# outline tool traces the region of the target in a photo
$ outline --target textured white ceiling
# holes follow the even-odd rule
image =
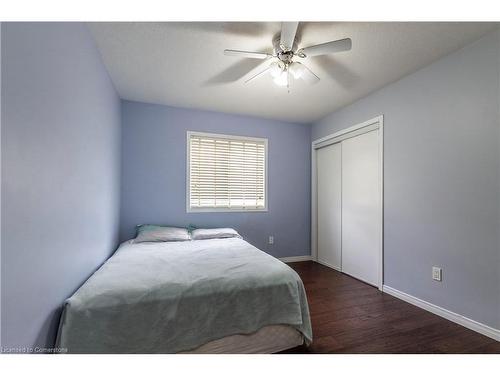
[[[298,122],[312,122],[398,79],[475,40],[499,25],[490,23],[336,23],[328,22],[300,23],[298,33],[301,47],[348,37],[352,39],[352,50],[329,56],[311,57],[302,61],[322,79],[318,84],[310,86],[302,81],[292,82],[290,94],[286,88],[276,86],[268,75],[246,84],[240,78],[263,61],[232,57],[223,55],[224,48],[272,52],[272,39],[280,32],[280,23],[233,23],[190,23],[90,23],[89,26],[95,38],[111,77],[121,97],[128,100],[249,115]]]

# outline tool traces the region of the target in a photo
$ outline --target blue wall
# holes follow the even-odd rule
[[[147,223],[178,225],[192,224],[202,227],[227,226],[236,228],[250,243],[277,257],[310,255],[310,126],[256,118],[124,101],[122,105],[122,184],[121,207],[121,241],[135,237],[135,225]],[[269,138],[268,212],[238,213],[186,213],[186,134],[187,130]],[[275,235],[275,245],[267,245],[268,235]]]
[[[499,113],[500,95],[500,34],[496,30],[477,41],[394,83],[334,113],[313,125],[312,136],[315,139],[384,114],[384,284],[495,328],[500,328],[500,175],[500,122]],[[436,282],[431,279],[431,265],[443,267],[443,282]]]
[[[2,347],[53,346],[61,305],[115,249],[118,240],[120,163],[120,102],[86,26],[80,23],[2,23],[2,106],[1,117],[2,131],[1,250]]]

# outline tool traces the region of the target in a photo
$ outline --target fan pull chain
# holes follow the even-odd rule
[[[287,93],[290,94],[290,73],[288,67],[287,68]]]

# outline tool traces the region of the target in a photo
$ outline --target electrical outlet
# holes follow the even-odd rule
[[[270,235],[272,236],[269,236],[268,243],[272,245],[273,243],[274,245],[274,236]]]
[[[438,281],[442,281],[442,269],[439,267],[433,266],[432,269],[432,279]]]

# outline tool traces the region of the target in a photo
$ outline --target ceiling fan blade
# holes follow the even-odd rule
[[[316,83],[320,81],[320,78],[315,74],[306,66],[303,64],[299,62],[294,62],[290,67],[291,70],[293,75],[297,78],[301,78],[306,82],[311,85]]]
[[[270,71],[270,67],[268,67],[263,70],[254,74],[244,82],[246,84],[255,79],[263,75],[269,71]]]
[[[269,72],[272,64],[267,60],[265,61],[259,62],[259,64],[247,72],[244,76],[239,79],[245,83],[245,84],[255,79],[264,75],[264,73],[265,73]]]
[[[324,43],[300,49],[297,53],[300,57],[316,56],[323,55],[350,50],[352,46],[352,42],[350,38],[345,38],[347,39],[343,39]]]
[[[281,26],[282,25],[280,41],[280,46],[284,51],[288,51],[292,49],[299,22],[282,22]]]
[[[226,49],[224,51],[224,55],[231,56],[241,57],[245,58],[262,59],[266,59],[273,56],[271,54],[260,52],[253,52],[236,50]]]

